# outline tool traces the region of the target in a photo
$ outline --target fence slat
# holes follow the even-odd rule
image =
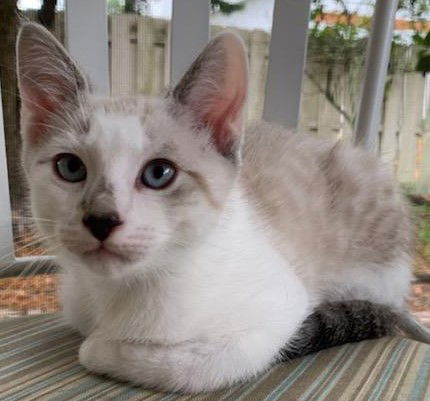
[[[311,0],[276,0],[273,15],[273,22],[269,58],[268,72],[263,116],[266,121],[279,123],[289,128],[295,129],[298,123],[304,67],[306,57],[307,39],[307,34],[309,22]]]
[[[361,97],[359,110],[355,133],[355,144],[369,150],[375,150],[381,119],[381,110],[383,101],[383,97],[393,35],[395,16],[398,4],[398,0],[378,0],[375,5],[375,9],[367,51],[366,62],[366,70]]]
[[[111,91],[113,96],[121,96],[133,94],[137,93],[136,76],[136,44],[131,44],[131,29],[136,27],[137,21],[137,16],[133,14],[112,15],[111,24],[111,52],[112,62],[111,66],[112,72],[112,86]]]
[[[12,227],[12,221],[11,208],[9,194],[8,173],[7,166],[4,129],[3,111],[1,95],[1,89],[0,92],[0,217],[0,255],[1,265],[7,265],[14,260],[14,251]]]
[[[209,0],[181,0],[172,2],[172,17],[170,33],[170,84],[173,85],[177,83],[188,67],[207,43],[209,36],[209,15],[210,7]]]
[[[66,19],[66,41],[68,49],[75,60],[89,77],[92,85],[97,93],[106,95],[110,94],[109,75],[108,51],[107,15],[106,6],[106,0],[66,0],[66,7],[65,11]]]
[[[137,23],[137,60],[136,64],[137,76],[137,84],[138,92],[148,95],[159,95],[161,91],[165,88],[165,80],[166,76],[165,72],[167,31],[167,22],[163,20],[146,17],[139,17]]]

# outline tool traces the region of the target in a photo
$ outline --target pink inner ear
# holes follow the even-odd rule
[[[217,146],[221,152],[225,152],[230,147],[231,143],[235,140],[234,136],[240,134],[240,132],[233,132],[240,129],[241,121],[241,113],[245,97],[245,91],[240,88],[238,88],[233,98],[218,98],[211,103],[210,108],[203,117],[205,124],[213,130],[214,139]]]
[[[225,58],[221,76],[215,77],[217,85],[215,93],[205,93],[210,100],[202,115],[203,122],[213,129],[213,139],[221,153],[228,153],[229,149],[241,134],[242,128],[242,113],[247,93],[247,59],[242,44],[234,37],[228,36],[224,36],[223,43]]]
[[[44,134],[46,130],[46,125],[48,122],[50,117],[58,105],[58,101],[54,100],[44,93],[39,93],[27,93],[27,99],[23,100],[25,107],[30,113],[29,120],[28,120],[25,134],[29,137],[30,141],[34,144],[38,142]]]

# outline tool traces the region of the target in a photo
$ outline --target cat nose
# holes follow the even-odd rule
[[[90,215],[84,216],[82,220],[83,224],[87,227],[94,237],[101,241],[107,239],[114,228],[122,224],[121,220],[120,220],[118,215],[114,214],[108,215]]]

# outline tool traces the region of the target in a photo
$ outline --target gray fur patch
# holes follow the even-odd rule
[[[194,181],[198,186],[205,196],[211,206],[215,209],[221,209],[221,205],[219,203],[216,199],[206,179],[202,175],[197,172],[191,171],[185,171]]]
[[[84,213],[84,214],[88,214],[101,215],[112,213],[116,213],[115,202],[112,185],[102,178],[95,186],[85,193],[83,198],[81,202],[81,207]]]

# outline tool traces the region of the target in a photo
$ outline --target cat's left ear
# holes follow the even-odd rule
[[[245,47],[240,37],[232,32],[226,32],[218,35],[210,42],[185,74],[182,79],[173,91],[174,102],[189,111],[197,128],[207,127],[211,133],[213,141],[220,153],[229,158],[235,157],[239,146],[244,123],[244,107],[247,95],[248,85],[248,60]]]

